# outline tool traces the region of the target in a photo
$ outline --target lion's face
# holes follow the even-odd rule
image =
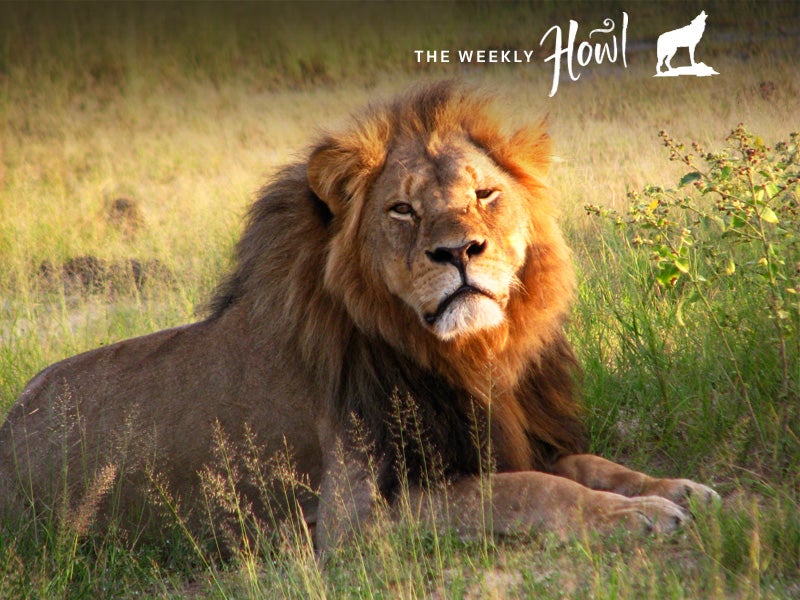
[[[361,220],[361,234],[367,254],[363,259],[369,261],[392,295],[412,309],[422,325],[443,340],[498,326],[505,320],[505,309],[514,286],[519,284],[518,273],[524,264],[529,235],[528,212],[521,209],[522,196],[518,183],[463,135],[423,145],[418,139],[398,142],[387,156],[384,168],[374,183]]]
[[[306,173],[310,190],[327,207],[324,282],[326,291],[339,300],[357,328],[415,356],[423,365],[445,356],[455,345],[465,357],[479,361],[512,343],[534,353],[557,334],[572,295],[573,278],[567,250],[554,219],[554,212],[541,179],[550,164],[550,140],[541,124],[509,128],[501,126],[503,110],[479,94],[470,94],[446,83],[371,111],[347,129],[327,136],[310,154]],[[521,360],[511,369],[523,369]]]

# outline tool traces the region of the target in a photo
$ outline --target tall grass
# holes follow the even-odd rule
[[[361,20],[330,5],[301,6],[139,5],[126,3],[96,10],[93,5],[0,5],[0,415],[7,410],[31,375],[55,360],[98,345],[193,320],[228,261],[243,212],[270,171],[311,140],[315,127],[333,125],[372,97],[423,77],[462,75],[505,91],[516,112],[535,118],[547,111],[559,159],[550,176],[582,280],[569,332],[585,369],[583,386],[594,451],[657,474],[689,477],[714,484],[726,499],[721,509],[701,512],[685,533],[645,542],[586,535],[566,542],[541,536],[466,541],[407,519],[395,524],[385,521],[320,564],[314,558],[307,531],[300,526],[279,531],[258,529],[229,561],[219,561],[208,547],[186,534],[178,508],[162,545],[138,545],[115,527],[85,534],[82,522],[29,521],[13,531],[0,529],[0,597],[254,597],[343,598],[418,597],[721,598],[794,597],[800,589],[800,500],[796,420],[785,420],[781,402],[797,415],[797,353],[789,357],[795,396],[781,395],[783,369],[759,294],[743,283],[714,289],[713,300],[727,316],[724,333],[694,304],[679,316],[674,291],[658,286],[651,259],[612,225],[583,214],[587,202],[626,211],[629,192],[653,185],[673,187],[687,169],[670,161],[657,137],[659,128],[717,150],[739,120],[772,144],[800,122],[800,101],[794,75],[797,37],[763,38],[763,31],[794,26],[792,3],[742,5],[649,4],[631,6],[631,37],[643,43],[704,7],[710,15],[704,59],[722,74],[712,79],[653,80],[654,61],[647,51],[631,52],[628,71],[601,67],[561,86],[555,100],[546,101],[550,75],[545,68],[461,71],[456,67],[414,65],[410,48],[531,46],[551,23],[574,17],[597,22],[622,5],[597,7],[513,4],[499,8],[476,4],[360,6]],[[111,272],[89,286],[67,268],[80,257],[97,257]],[[113,201],[130,198],[140,212],[141,224],[130,228],[113,217]],[[132,259],[157,266],[141,286],[122,268]],[[215,472],[217,499],[231,499],[224,468]],[[747,46],[719,34],[726,26],[735,34],[758,33]],[[727,339],[747,390],[734,378]]]

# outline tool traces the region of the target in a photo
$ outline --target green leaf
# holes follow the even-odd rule
[[[778,222],[779,220],[777,216],[771,208],[765,205],[760,213],[760,218],[765,222],[773,224]]]
[[[769,199],[774,197],[782,190],[779,186],[774,183],[768,183],[764,186]]]
[[[658,282],[667,287],[673,287],[680,276],[680,272],[674,263],[662,263],[656,277]]]
[[[684,187],[684,186],[699,180],[702,178],[702,174],[696,171],[695,172],[691,172],[684,175],[681,179],[678,187]]]
[[[723,181],[728,179],[732,171],[732,167],[728,166],[726,166],[722,168],[721,167],[720,172],[718,178],[719,180]]]
[[[731,219],[731,226],[734,228],[739,228],[743,227],[747,225],[747,220],[742,218],[739,214],[734,214]]]
[[[675,266],[680,272],[684,273],[688,273],[690,265],[688,257],[680,257],[675,259]]]

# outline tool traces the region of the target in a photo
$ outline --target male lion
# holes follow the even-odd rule
[[[249,435],[269,454],[289,448],[298,469],[320,494],[302,498],[300,508],[323,551],[369,520],[378,506],[395,504],[406,482],[418,517],[452,525],[468,536],[486,523],[482,500],[490,489],[493,531],[555,530],[620,523],[639,529],[669,531],[684,521],[687,497],[712,498],[713,490],[685,479],[655,479],[586,453],[573,386],[575,359],[562,327],[575,287],[570,255],[555,221],[551,199],[541,179],[549,164],[550,142],[540,125],[506,131],[486,95],[444,83],[426,87],[365,112],[347,130],[324,137],[303,161],[282,169],[254,204],[236,254],[236,267],[219,288],[207,320],[90,351],[47,368],[28,384],[0,430],[1,506],[7,511],[30,505],[41,511],[71,510],[109,488],[107,480],[116,476],[115,491],[100,508],[129,520],[156,517],[142,511],[153,475],[187,506],[202,512],[200,470],[213,460],[215,430],[236,441]],[[268,514],[263,497],[244,481],[239,491],[257,513]],[[405,414],[416,431],[399,432],[397,412]],[[487,486],[479,474],[488,464],[494,469]],[[441,483],[430,483],[429,465],[435,465]]]

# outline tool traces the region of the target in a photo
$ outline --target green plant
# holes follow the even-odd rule
[[[771,148],[740,124],[727,136],[727,146],[718,152],[705,152],[698,143],[692,143],[690,152],[662,130],[660,136],[670,153],[670,160],[684,163],[690,170],[682,176],[676,188],[667,189],[650,185],[640,192],[629,192],[630,208],[626,214],[591,205],[587,206],[587,212],[612,220],[623,230],[634,247],[647,253],[651,260],[653,277],[673,302],[677,322],[685,327],[688,307],[697,306],[711,322],[719,337],[731,366],[732,376],[743,398],[749,403],[749,386],[735,346],[735,332],[728,321],[738,293],[744,290],[757,301],[770,323],[770,332],[760,332],[777,352],[781,374],[778,396],[783,404],[798,398],[798,358],[800,323],[800,203],[797,198],[800,178],[800,134],[794,133]],[[787,409],[782,419],[785,428],[789,413]],[[749,315],[759,320],[762,315]]]
[[[262,9],[122,4],[98,11],[96,5],[4,4],[0,8],[0,310],[0,414],[4,415],[31,376],[48,364],[86,349],[192,320],[226,266],[246,204],[265,176],[308,138],[310,124],[325,125],[401,81],[453,71],[458,65],[417,65],[409,48],[484,47],[530,43],[532,30],[567,23],[570,10],[591,28],[609,14],[607,5],[591,9],[520,3],[505,7],[471,3],[437,9],[386,9],[387,18],[352,19],[334,5],[318,14],[290,5]],[[723,380],[730,365],[701,301],[685,304],[685,326],[677,325],[675,304],[690,291],[684,274],[671,287],[655,284],[644,247],[629,249],[627,239],[567,208],[563,218],[584,279],[570,330],[584,365],[588,415],[595,449],[642,468],[714,482],[726,498],[723,511],[696,520],[698,531],[637,546],[600,539],[565,541],[541,537],[463,542],[451,532],[426,530],[422,525],[386,526],[322,564],[311,560],[302,536],[286,535],[267,551],[268,532],[258,535],[250,553],[237,553],[228,563],[209,562],[209,547],[193,545],[179,519],[158,546],[143,546],[124,532],[97,526],[77,542],[53,520],[28,518],[20,528],[0,529],[0,598],[183,598],[405,598],[440,597],[633,598],[790,598],[800,590],[800,510],[796,467],[776,472],[750,458],[748,420]],[[558,93],[558,102],[541,105],[549,86],[540,69],[482,69],[472,75],[513,87],[536,112],[547,110],[563,162],[555,165],[551,184],[565,206],[604,202],[648,181],[672,181],[645,124],[671,117],[676,128],[723,130],[735,119],[758,119],[761,135],[772,140],[797,116],[796,37],[764,38],[765,23],[785,24],[797,11],[793,4],[748,3],[739,10],[712,11],[715,25],[761,36],[746,49],[734,40],[719,48],[737,73],[707,85],[650,86],[651,64],[630,64],[625,77],[587,77]],[[772,385],[761,392],[750,368],[777,382],[781,368],[765,369],[756,339],[774,323],[756,313],[757,289],[735,290],[740,273],[702,284],[734,350],[760,420],[768,422]],[[47,288],[39,274],[44,260],[59,268],[68,258],[90,254],[106,260],[156,259],[169,266],[175,278],[112,297]],[[106,193],[139,199],[146,224],[132,240],[115,232],[103,218]],[[637,7],[636,36],[656,35],[667,14],[684,19],[683,8],[670,3]],[[300,60],[317,69],[316,56],[335,83],[317,87],[304,80]],[[797,430],[775,431],[774,443],[787,445]],[[768,100],[759,90],[760,81],[776,86],[776,97]],[[693,110],[673,116],[677,101],[691,103]],[[166,498],[163,508],[177,512],[176,499]]]

